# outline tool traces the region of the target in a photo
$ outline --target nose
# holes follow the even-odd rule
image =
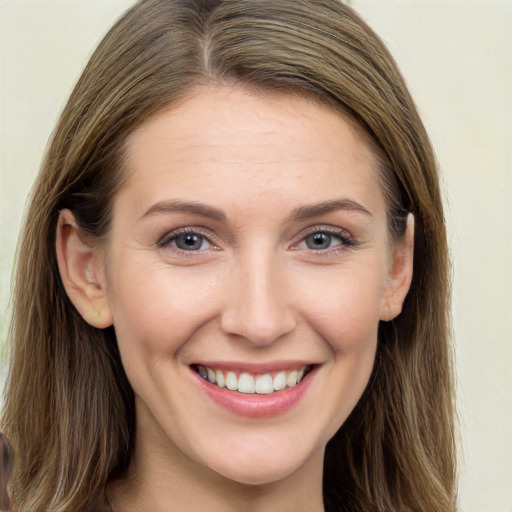
[[[263,255],[259,253],[240,261],[234,270],[226,278],[226,299],[221,321],[224,332],[244,338],[254,345],[263,347],[269,345],[286,334],[290,333],[296,327],[296,317],[292,305],[291,288],[286,284],[287,278],[286,273],[275,255]]]

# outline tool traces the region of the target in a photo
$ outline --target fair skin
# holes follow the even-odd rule
[[[77,228],[71,211],[61,211],[57,240],[59,265],[67,293],[86,321],[99,328],[114,325],[125,370],[135,393],[137,421],[135,450],[126,477],[112,484],[108,494],[118,512],[145,511],[322,511],[322,474],[325,445],[349,415],[368,383],[375,358],[378,322],[398,316],[412,276],[412,218],[403,241],[393,242],[386,226],[386,209],[372,152],[356,130],[337,113],[298,97],[253,94],[239,88],[214,86],[197,90],[179,105],[156,115],[131,133],[126,143],[127,180],[116,198],[112,225],[107,248],[89,243]],[[220,386],[230,371],[241,391]],[[283,375],[292,382],[271,392]],[[217,372],[213,383],[207,380],[207,372]]]

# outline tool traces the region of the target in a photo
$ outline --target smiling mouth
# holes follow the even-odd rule
[[[283,370],[274,372],[264,373],[237,372],[230,370],[224,370],[211,368],[203,365],[193,365],[192,368],[205,380],[215,385],[220,388],[224,388],[230,391],[247,394],[272,394],[286,389],[295,387],[309,374],[313,367],[312,365],[303,366],[299,368],[287,371]]]

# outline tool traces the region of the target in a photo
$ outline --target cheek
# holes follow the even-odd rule
[[[374,264],[352,266],[332,272],[327,270],[325,277],[317,275],[315,279],[302,276],[303,289],[301,293],[301,297],[308,297],[303,309],[308,311],[308,320],[317,332],[321,334],[325,341],[329,344],[332,351],[346,353],[372,350],[376,342],[379,319],[379,312],[384,298],[386,273],[384,265]]]
[[[127,260],[118,262],[113,279],[113,291],[111,301],[116,332],[121,350],[144,352],[148,354],[165,351],[174,352],[193,335],[194,331],[214,314],[212,310],[217,281],[215,273],[195,272],[185,268],[176,268],[157,262],[131,261]]]

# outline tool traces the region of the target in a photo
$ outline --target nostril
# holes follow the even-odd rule
[[[228,334],[235,335],[250,342],[251,344],[259,346],[268,346],[283,336],[293,331],[296,324],[294,316],[288,311],[284,311],[280,312],[276,310],[272,312],[252,311],[247,312],[241,311],[226,311],[222,318],[222,329]]]

